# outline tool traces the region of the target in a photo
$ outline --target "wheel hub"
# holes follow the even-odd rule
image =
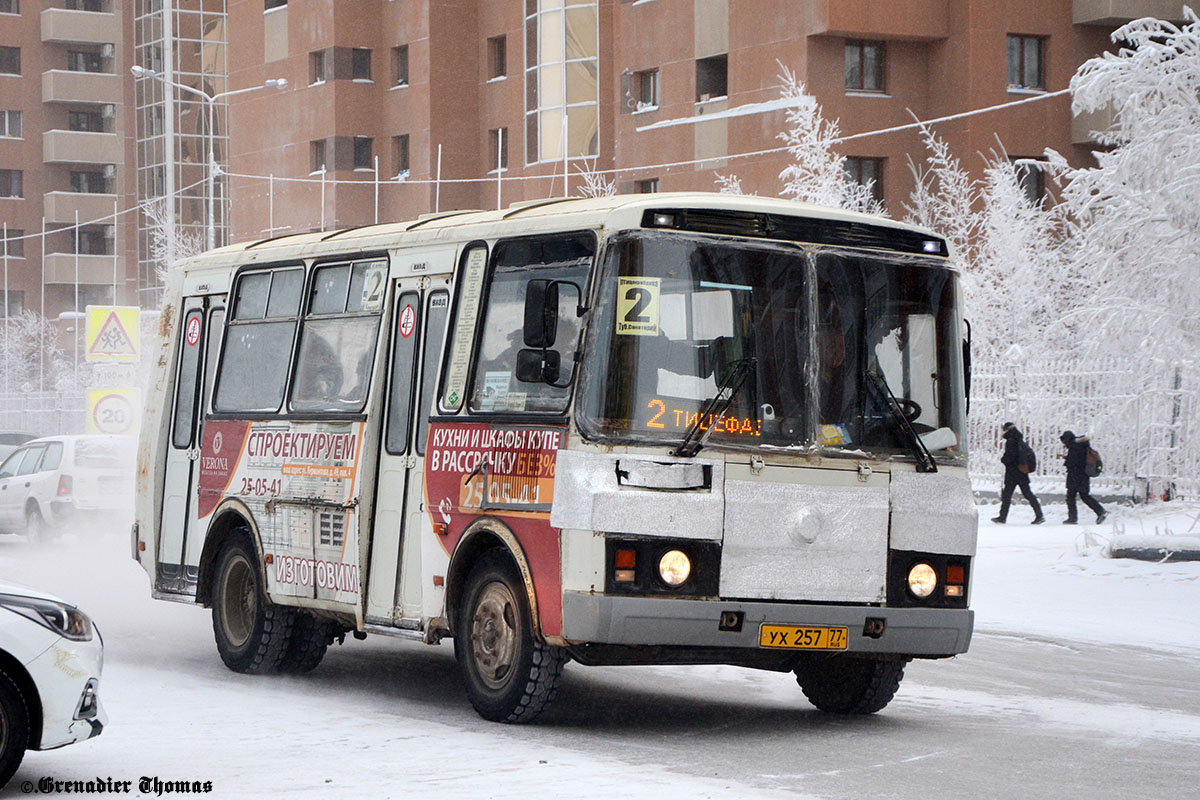
[[[226,571],[224,583],[222,625],[227,639],[234,645],[239,647],[245,644],[250,637],[257,606],[257,597],[251,568],[244,558],[238,557],[231,561]]]
[[[493,582],[484,587],[479,596],[473,617],[470,637],[473,659],[481,678],[490,688],[501,688],[506,684],[512,673],[518,653],[518,630],[515,598],[507,586],[499,582]]]

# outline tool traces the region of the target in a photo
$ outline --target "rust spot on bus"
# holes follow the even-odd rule
[[[173,305],[166,304],[161,311],[159,323],[159,336],[165,338],[170,335],[174,314]]]

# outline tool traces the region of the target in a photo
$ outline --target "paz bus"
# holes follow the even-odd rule
[[[532,720],[551,701],[564,664],[723,664],[793,673],[806,698],[820,710],[844,714],[877,712],[891,700],[911,658],[947,658],[966,651],[974,622],[968,603],[978,524],[966,471],[964,339],[958,276],[943,237],[885,219],[757,197],[681,193],[532,201],[497,211],[451,211],[401,223],[289,235],[227,246],[185,261],[169,276],[140,447],[132,554],[150,576],[153,597],[210,607],[217,650],[228,668],[242,673],[303,672],[315,668],[333,642],[375,633],[434,643],[451,636],[470,703],[487,720]]]

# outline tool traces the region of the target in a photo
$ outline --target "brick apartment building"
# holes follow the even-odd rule
[[[39,232],[43,215],[49,230],[96,218],[166,195],[183,236],[203,239],[211,226],[216,243],[411,217],[438,209],[484,208],[564,194],[564,168],[577,195],[585,168],[608,172],[621,191],[713,190],[716,173],[738,176],[745,191],[777,195],[787,154],[739,155],[781,147],[782,109],[744,113],[779,97],[780,64],[793,71],[848,136],[1063,90],[1080,63],[1109,47],[1112,28],[1138,16],[1181,17],[1182,3],[1166,0],[536,0],[0,0],[0,216],[12,231]],[[141,212],[85,228],[78,248],[71,232],[46,238],[47,316],[73,306],[77,248],[82,304],[111,297],[115,263],[118,302],[155,302],[154,222]],[[1092,120],[1071,118],[1068,97],[1061,96],[937,125],[968,169],[1001,143],[1011,157],[1035,157],[1051,146],[1079,164],[1090,160]],[[897,217],[912,187],[907,160],[923,154],[915,131],[858,138],[843,145],[851,178],[873,181],[881,198]],[[10,243],[10,308],[39,308],[42,266],[39,239]],[[215,175],[209,216],[207,153],[210,148],[225,174]],[[156,74],[136,80],[129,71],[134,64]],[[262,88],[281,77],[287,88]]]

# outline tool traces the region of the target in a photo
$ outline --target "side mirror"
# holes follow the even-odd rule
[[[561,366],[561,355],[555,350],[545,350],[522,349],[517,353],[516,376],[518,381],[528,383],[539,383],[556,384],[559,378]]]
[[[558,323],[559,294],[557,281],[534,279],[527,283],[524,311],[523,340],[526,347],[535,348],[548,348],[553,346],[556,338]]]

